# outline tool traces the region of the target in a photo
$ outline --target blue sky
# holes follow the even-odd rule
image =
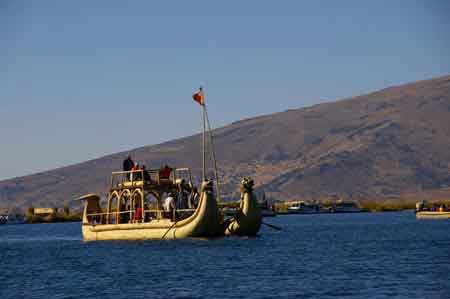
[[[0,164],[0,180],[68,165],[140,146],[154,144],[199,132],[201,123],[199,107],[191,99],[191,95],[200,84],[205,87],[210,118],[214,127],[222,126],[237,120],[362,94],[389,86],[450,74],[450,1],[440,1],[55,1],[0,0]]]

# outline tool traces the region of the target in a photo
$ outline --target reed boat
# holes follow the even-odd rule
[[[240,206],[233,217],[227,221],[224,222],[224,234],[228,236],[230,235],[247,236],[255,236],[259,231],[260,227],[262,223],[262,218],[260,206],[253,192],[253,187],[254,183],[252,179],[248,177],[244,177],[241,183],[240,190],[241,188],[241,199]]]
[[[207,113],[203,90],[200,86],[199,91],[193,95],[193,99],[201,105],[203,122],[202,147],[202,181],[200,198],[197,206],[188,208],[184,205],[170,208],[166,204],[177,202],[173,197],[178,198],[178,203],[183,202],[184,195],[194,191],[190,169],[186,168],[175,169],[165,166],[159,169],[146,170],[137,168],[130,171],[112,172],[106,207],[102,208],[100,195],[94,194],[86,194],[78,199],[85,202],[82,223],[82,234],[85,241],[107,240],[136,240],[159,239],[177,239],[195,237],[213,237],[227,235],[245,235],[252,236],[257,234],[261,225],[261,213],[257,200],[253,193],[253,180],[245,177],[241,185],[241,207],[234,217],[224,222],[219,212],[217,204],[220,199],[220,188],[218,171],[215,157],[210,123]],[[207,139],[209,140],[214,169],[217,197],[213,189],[213,181],[206,180],[206,147]],[[167,199],[163,209],[163,198]],[[208,125],[208,137],[205,131]],[[125,162],[131,161],[130,156]]]
[[[108,195],[106,211],[101,208],[99,195],[93,194],[87,194],[78,199],[85,202],[82,223],[82,234],[85,241],[110,240],[136,240],[159,239],[177,239],[193,237],[214,237],[222,234],[218,210],[211,180],[202,183],[199,203],[195,209],[175,209],[169,216],[162,208],[161,195],[175,190],[182,191],[186,184],[183,180],[178,178],[177,174],[181,169],[175,169],[171,178],[165,179],[158,176],[159,172],[151,171],[157,177],[151,176],[151,181],[147,182],[140,180],[127,179],[132,172],[114,172],[112,178],[122,174],[122,179],[120,183],[112,183]],[[149,197],[153,199],[153,208],[148,208]],[[131,209],[125,207],[137,207]]]

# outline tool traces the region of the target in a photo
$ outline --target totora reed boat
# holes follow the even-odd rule
[[[133,240],[156,239],[175,239],[191,237],[214,237],[222,234],[219,215],[211,181],[202,182],[200,199],[196,209],[180,209],[174,210],[173,214],[169,215],[162,209],[160,194],[173,188],[180,188],[182,181],[170,180],[162,184],[155,182],[144,183],[140,181],[132,181],[127,184],[120,184],[110,189],[106,211],[102,210],[100,206],[100,197],[95,194],[89,194],[78,198],[85,201],[82,224],[82,232],[84,240],[88,241],[105,240]],[[142,209],[141,206],[149,206],[143,202],[149,196],[153,197],[156,201],[153,209]],[[138,208],[129,210],[120,208],[127,206],[135,206]]]
[[[111,179],[105,205],[102,209],[101,198],[95,194],[87,194],[77,199],[85,202],[82,223],[82,234],[85,241],[108,240],[176,239],[194,237],[214,237],[226,235],[255,236],[261,227],[261,211],[253,192],[253,180],[245,177],[241,185],[241,207],[233,218],[224,221],[216,203],[220,201],[220,184],[214,152],[210,125],[206,109],[202,88],[192,98],[201,105],[202,109],[203,124],[202,175],[199,200],[191,200],[196,192],[192,180],[190,168],[172,168],[167,165],[158,169],[145,170],[138,167],[130,171],[112,172]],[[214,162],[216,195],[214,191],[213,181],[206,179],[206,124],[208,124],[209,140],[212,158]]]

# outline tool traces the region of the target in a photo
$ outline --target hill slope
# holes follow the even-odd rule
[[[216,152],[223,183],[223,192],[231,198],[242,175],[250,175],[254,178],[258,188],[279,199],[310,198],[321,198],[335,194],[355,199],[363,197],[375,199],[420,195],[428,191],[442,191],[439,196],[450,195],[450,170],[450,76],[438,78],[390,88],[354,98],[239,121],[214,131]],[[6,208],[48,205],[61,206],[65,203],[72,203],[73,197],[90,192],[105,193],[110,172],[119,169],[126,153],[118,153],[94,160],[42,173],[0,182],[0,207]],[[164,164],[192,167],[197,176],[200,170],[200,134],[158,145],[139,148],[130,151],[135,159],[151,167],[157,167]]]

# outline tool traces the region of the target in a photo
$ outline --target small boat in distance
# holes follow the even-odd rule
[[[14,214],[10,215],[0,215],[0,224],[23,224],[25,223],[25,219],[23,215],[17,214]]]
[[[419,211],[421,212],[416,212],[416,218],[419,219],[450,219],[450,211],[446,211],[442,212],[436,211],[435,212],[431,211]]]
[[[450,209],[447,207],[443,205],[437,206],[433,203],[430,208],[427,207],[427,203],[423,200],[423,201],[416,203],[416,208],[415,212],[417,220],[418,219],[450,219]]]
[[[309,203],[305,201],[298,201],[300,202],[296,202],[289,207],[288,208],[288,213],[291,214],[315,214],[320,213],[320,205],[317,203]]]
[[[357,202],[340,200],[338,201],[332,205],[331,212],[334,213],[357,213],[362,212],[362,209],[358,206]]]

